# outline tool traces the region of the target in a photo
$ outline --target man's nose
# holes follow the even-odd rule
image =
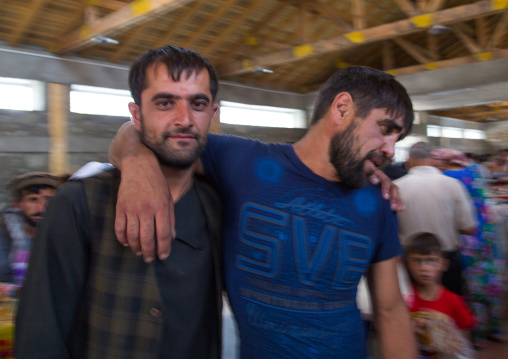
[[[398,136],[393,135],[386,138],[385,143],[381,148],[381,152],[384,153],[387,158],[393,158],[395,149],[394,151],[395,144],[397,141]]]
[[[45,212],[48,201],[45,199],[42,199],[37,202],[38,207],[38,212],[43,213]]]
[[[181,127],[190,127],[192,124],[192,112],[190,108],[187,104],[180,104],[177,111],[176,118],[174,122],[175,125]]]

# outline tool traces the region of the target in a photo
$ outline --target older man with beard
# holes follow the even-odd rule
[[[350,67],[335,74],[322,86],[314,110],[311,125],[306,135],[296,144],[267,144],[239,137],[211,135],[201,162],[203,171],[216,185],[224,205],[224,248],[226,284],[230,301],[237,321],[241,343],[241,358],[332,358],[364,359],[366,355],[365,334],[355,299],[358,282],[363,274],[367,274],[373,299],[374,316],[380,337],[383,358],[416,358],[416,349],[407,311],[398,286],[396,265],[401,249],[398,241],[396,216],[382,196],[380,188],[367,183],[367,177],[387,157],[393,157],[395,143],[409,132],[413,119],[412,105],[406,91],[391,75],[365,67]],[[160,193],[168,193],[166,188],[153,188],[154,181],[160,183],[161,173],[154,165],[154,157],[132,134],[132,129],[125,129],[113,152],[114,162],[121,164],[123,174],[119,197],[116,228],[118,237],[149,261],[154,260],[153,222],[155,218],[158,229],[167,224],[159,222],[160,214],[147,209],[160,202]],[[169,247],[167,238],[158,236],[158,254],[168,255]],[[141,229],[141,242],[136,240]]]
[[[64,182],[63,178],[43,172],[29,172],[16,176],[8,182],[7,188],[11,197],[10,206],[0,213],[0,281],[22,284],[24,280],[36,227],[42,218],[49,200],[53,197],[57,187]]]

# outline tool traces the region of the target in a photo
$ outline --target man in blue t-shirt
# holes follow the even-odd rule
[[[398,286],[396,266],[401,249],[398,241],[396,216],[382,196],[379,188],[367,183],[367,178],[384,159],[393,157],[395,143],[409,132],[413,119],[412,105],[404,88],[391,75],[365,67],[356,66],[336,72],[320,89],[309,130],[301,140],[293,145],[269,144],[233,136],[210,135],[200,168],[217,187],[224,206],[224,251],[226,286],[239,329],[242,358],[335,358],[364,359],[366,355],[365,335],[356,301],[356,289],[362,274],[367,275],[373,303],[375,324],[380,336],[382,353],[384,358],[416,358],[416,349],[407,311]],[[162,237],[168,229],[167,188],[152,185],[160,182],[161,175],[151,153],[141,145],[132,131],[126,129],[113,154],[113,162],[122,166],[123,173],[117,210],[117,237],[151,262],[154,258],[153,222],[157,227],[159,256],[166,257],[169,252],[169,241]],[[193,119],[187,115],[187,121],[181,121],[189,128],[193,126]],[[152,208],[165,208],[154,214]]]

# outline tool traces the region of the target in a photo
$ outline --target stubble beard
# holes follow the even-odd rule
[[[189,128],[185,128],[172,131],[166,131],[159,135],[154,135],[145,128],[143,119],[141,119],[141,141],[152,150],[162,165],[172,168],[186,169],[192,166],[204,151],[207,143],[207,135],[203,136],[198,133],[193,131]],[[197,144],[187,144],[185,148],[175,149],[169,144],[168,139],[175,134],[183,134],[195,136]]]

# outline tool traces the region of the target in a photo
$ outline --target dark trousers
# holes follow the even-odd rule
[[[462,266],[460,260],[460,255],[458,251],[449,251],[443,253],[445,258],[449,260],[449,265],[448,270],[444,272],[442,278],[442,282],[443,286],[452,292],[459,295],[463,296]]]

